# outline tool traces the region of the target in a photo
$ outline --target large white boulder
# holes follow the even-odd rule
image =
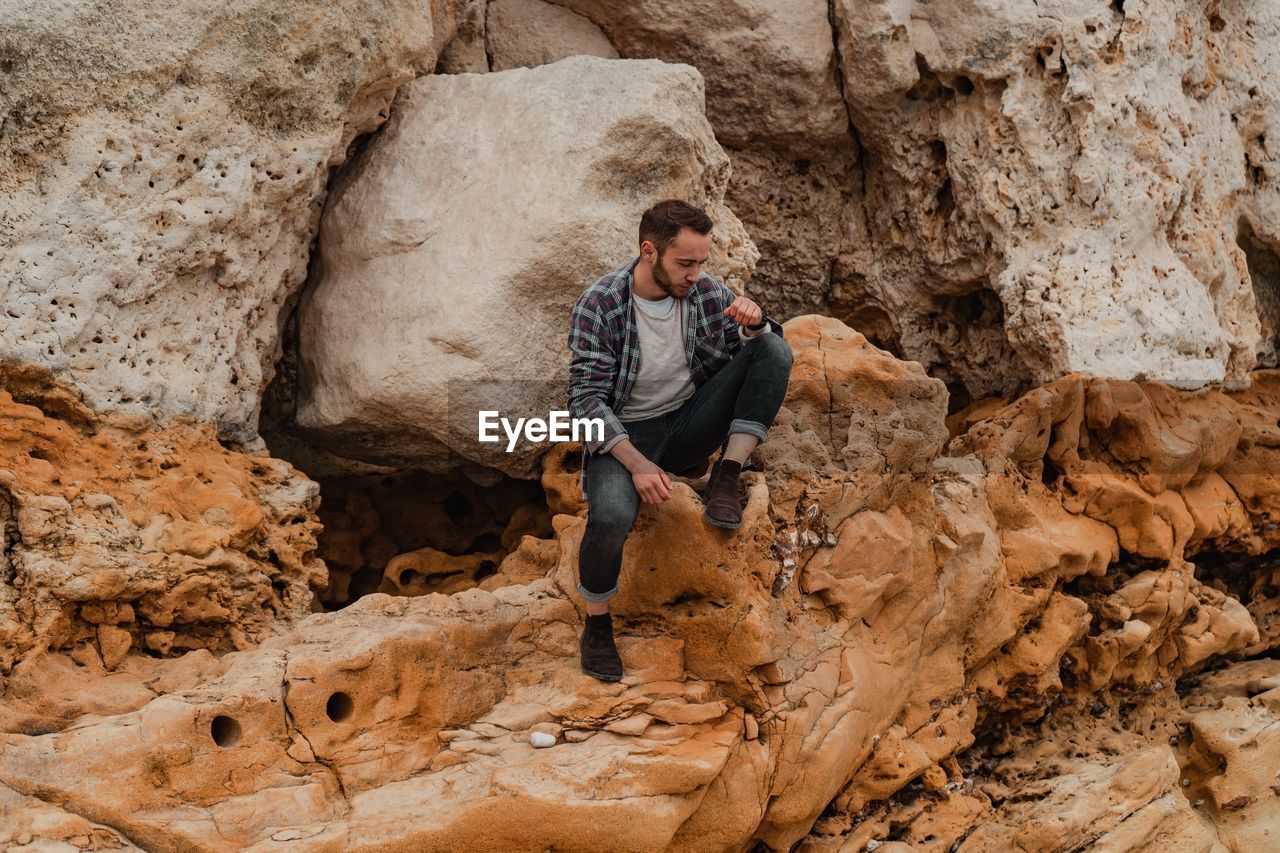
[[[279,317],[304,279],[329,170],[344,159],[353,138],[380,125],[396,86],[433,67],[437,44],[449,37],[454,4],[436,3],[438,16],[412,0],[341,2],[257,0],[97,3],[80,0],[5,0],[0,11],[0,292],[6,314],[0,326],[0,363],[39,368],[77,386],[96,410],[165,420],[180,417],[216,424],[224,438],[255,445],[259,398],[279,352]]]
[[[366,461],[442,470],[472,463],[527,477],[548,445],[479,444],[477,410],[497,410],[514,419],[566,408],[569,310],[588,283],[629,261],[637,253],[637,227],[642,210],[664,197],[681,197],[706,208],[716,223],[713,273],[740,287],[757,256],[753,244],[722,200],[730,165],[703,114],[703,80],[693,68],[654,61],[627,61],[578,56],[534,69],[423,78],[403,88],[386,127],[336,184],[321,227],[319,275],[299,306],[298,424],[331,449]]]

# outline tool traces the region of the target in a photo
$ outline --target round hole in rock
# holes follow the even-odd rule
[[[223,715],[218,715],[213,718],[210,729],[213,740],[220,747],[228,748],[235,745],[240,739],[242,732],[241,726],[233,718]]]
[[[354,702],[348,694],[341,692],[335,692],[329,698],[326,704],[326,714],[333,722],[340,722],[349,718],[354,713]]]

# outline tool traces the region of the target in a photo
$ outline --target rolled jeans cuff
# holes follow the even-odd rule
[[[587,602],[599,603],[607,601],[611,598],[618,592],[618,588],[616,584],[611,590],[603,593],[596,593],[588,591],[580,582],[577,585],[578,591]]]
[[[762,445],[767,437],[767,428],[758,422],[740,419],[735,419],[730,422],[728,433],[731,434],[738,433],[751,435],[757,438]]]

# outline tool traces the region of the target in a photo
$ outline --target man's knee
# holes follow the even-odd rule
[[[588,527],[596,534],[611,539],[625,539],[634,525],[638,508],[613,501],[602,501],[588,504]]]
[[[776,334],[763,334],[757,338],[753,345],[757,350],[755,357],[790,367],[794,359],[793,352],[790,346],[784,338]]]

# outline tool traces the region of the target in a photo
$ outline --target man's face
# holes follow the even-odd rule
[[[682,228],[673,242],[663,251],[658,253],[653,268],[653,277],[657,285],[668,295],[682,300],[697,282],[704,264],[708,261],[712,244],[711,235],[702,235],[688,228]]]

